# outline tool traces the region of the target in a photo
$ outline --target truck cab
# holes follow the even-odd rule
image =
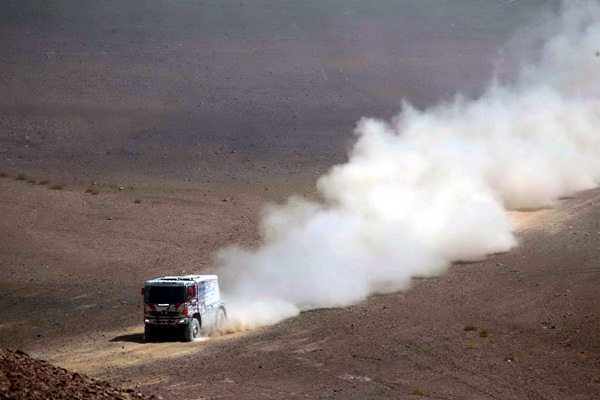
[[[226,320],[226,312],[224,303],[221,299],[217,275],[188,275],[186,276],[167,276],[147,281],[141,291],[144,298],[144,313],[145,335],[146,341],[153,341],[161,332],[176,331],[183,336],[185,341],[192,341],[198,338],[202,329],[210,328],[221,330]]]

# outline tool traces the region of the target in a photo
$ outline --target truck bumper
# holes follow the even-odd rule
[[[185,317],[181,318],[173,319],[151,318],[145,318],[144,321],[145,324],[155,326],[171,326],[186,325],[190,322],[190,318],[188,317]]]

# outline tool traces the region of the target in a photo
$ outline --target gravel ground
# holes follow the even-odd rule
[[[500,79],[511,77],[511,53],[497,51],[534,8],[555,1],[349,1],[257,2],[238,1],[124,2],[108,0],[96,4],[7,1],[0,3],[0,318],[0,348],[24,351],[79,375],[38,362],[21,353],[2,352],[2,397],[14,386],[22,398],[34,398],[36,390],[62,390],[52,379],[62,379],[81,390],[133,398],[139,394],[111,388],[96,379],[169,399],[246,398],[541,399],[592,400],[600,394],[600,308],[598,304],[600,235],[600,191],[592,190],[558,202],[555,207],[513,215],[519,226],[519,247],[476,263],[456,265],[439,278],[419,279],[405,292],[373,297],[352,307],[312,311],[270,327],[227,335],[192,344],[175,341],[144,343],[140,291],[144,280],[172,273],[212,273],[212,255],[226,244],[259,245],[258,228],[263,206],[295,194],[315,199],[314,179],[346,158],[355,122],[364,115],[391,118],[403,97],[422,107],[449,99],[459,90],[472,97],[480,93],[495,66]]]

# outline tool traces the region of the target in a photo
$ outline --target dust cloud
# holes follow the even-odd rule
[[[391,122],[365,118],[358,122],[356,132],[357,140],[346,164],[336,166],[318,180],[317,187],[325,200],[321,204],[292,197],[283,205],[271,206],[261,224],[263,244],[254,250],[233,246],[221,250],[217,257],[219,272],[230,285],[224,286],[230,321],[237,330],[275,323],[309,309],[346,306],[361,301],[371,294],[401,290],[410,287],[411,278],[441,274],[454,262],[480,259],[491,253],[506,251],[517,244],[507,210],[547,206],[560,197],[596,186],[600,179],[600,7],[596,1],[564,1],[557,13],[546,12],[517,34],[511,44],[521,54],[518,72],[509,82],[494,78],[481,98],[469,99],[457,95],[453,101],[424,110],[418,110],[404,102],[399,113]]]

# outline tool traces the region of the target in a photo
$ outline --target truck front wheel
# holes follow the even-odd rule
[[[151,342],[155,340],[156,333],[154,327],[146,323],[144,333],[144,338],[146,342]]]
[[[199,319],[193,318],[192,319],[189,324],[185,327],[184,333],[184,337],[185,341],[189,342],[193,341],[197,338],[199,337],[200,331],[200,324],[198,320]]]

